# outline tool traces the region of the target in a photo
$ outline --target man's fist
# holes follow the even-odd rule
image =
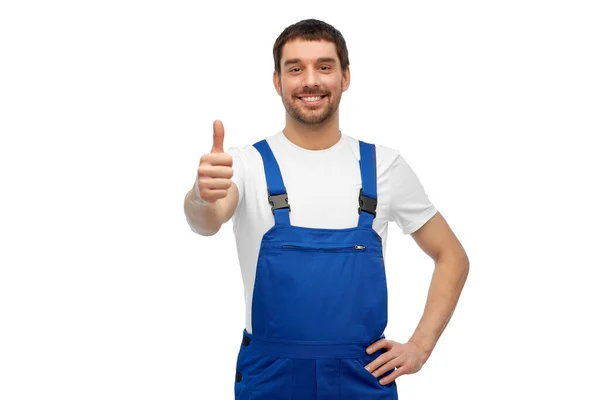
[[[231,186],[232,182],[233,170],[232,166],[233,162],[231,155],[225,153],[223,148],[224,136],[224,128],[221,121],[215,120],[213,126],[213,145],[210,153],[204,154],[201,158],[197,172],[198,178],[198,188],[201,199],[210,203],[214,203],[220,199],[226,197],[227,191]]]

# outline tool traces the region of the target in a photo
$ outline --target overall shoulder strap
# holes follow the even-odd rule
[[[377,183],[376,154],[375,145],[359,141],[360,151],[360,166],[362,185],[359,196],[359,208],[358,206],[359,219],[358,226],[366,226],[371,227],[376,214],[377,198]]]
[[[276,225],[290,225],[290,221],[289,214],[291,210],[279,166],[266,140],[266,138],[252,145],[258,150],[262,157],[266,177],[268,193],[268,198],[274,217]]]

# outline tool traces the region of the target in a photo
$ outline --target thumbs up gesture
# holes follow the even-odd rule
[[[231,178],[233,175],[233,161],[232,156],[224,152],[223,144],[224,140],[224,128],[221,121],[217,120],[213,124],[213,143],[211,152],[202,156],[199,165],[197,172],[198,178],[198,185],[200,196],[203,200],[210,203],[214,203],[218,200],[227,196],[227,192],[232,184]]]

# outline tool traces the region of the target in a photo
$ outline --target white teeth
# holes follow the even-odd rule
[[[318,96],[315,96],[311,97],[303,97],[301,98],[305,101],[313,102],[318,101],[323,97]]]

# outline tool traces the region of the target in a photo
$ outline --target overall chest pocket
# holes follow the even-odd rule
[[[253,295],[253,328],[266,337],[299,340],[331,342],[353,342],[380,335],[387,322],[387,290],[381,248],[371,243],[356,241],[321,243],[297,240],[283,240],[267,244],[259,258]]]
[[[306,251],[340,252],[345,252],[357,253],[365,252],[373,253],[377,250],[360,243],[330,244],[307,243],[301,242],[284,242],[279,245],[281,249],[285,250]]]

